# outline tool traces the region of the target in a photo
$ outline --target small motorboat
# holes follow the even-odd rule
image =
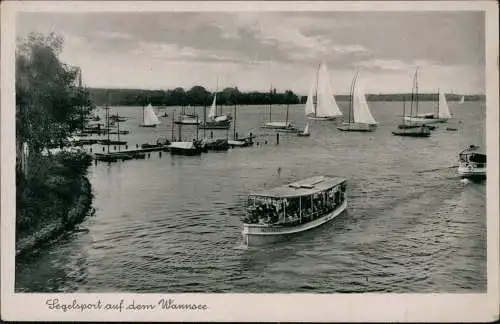
[[[480,150],[480,147],[472,145],[467,148],[459,153],[459,165],[457,171],[461,178],[475,179],[478,180],[485,179],[486,177],[487,166],[486,165],[486,152]]]

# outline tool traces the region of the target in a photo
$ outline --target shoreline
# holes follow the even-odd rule
[[[16,237],[15,250],[16,248],[16,258],[34,251],[39,248],[73,229],[77,225],[83,222],[90,213],[93,200],[92,187],[89,179],[85,176],[79,178],[80,186],[80,194],[76,201],[69,209],[67,215],[67,222],[64,222],[63,218],[58,219],[47,224],[37,231],[24,237],[20,238]]]

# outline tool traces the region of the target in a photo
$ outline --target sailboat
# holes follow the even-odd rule
[[[138,126],[140,127],[155,127],[161,123],[157,117],[155,113],[151,104],[149,104],[145,107],[143,107],[143,123]]]
[[[439,89],[438,92],[438,103],[437,107],[436,112],[432,113],[417,114],[416,116],[405,116],[405,120],[409,121],[418,122],[429,124],[442,123],[446,122],[451,118],[451,114],[448,106],[446,98],[444,93]]]
[[[305,126],[304,130],[297,133],[298,136],[304,136],[302,137],[310,136],[310,125],[308,121]]]
[[[359,73],[356,73],[351,85],[350,94],[350,106],[348,122],[341,125],[337,128],[343,131],[372,132],[376,129],[377,123],[371,113],[368,105],[366,99],[366,97],[361,87],[358,82],[359,78]],[[351,114],[352,116],[352,122],[351,119]]]
[[[331,88],[328,69],[325,63],[319,65],[316,75],[311,85],[305,107],[305,113],[309,119],[320,120],[332,120],[340,118],[343,115],[338,106],[334,97],[332,88]]]
[[[463,104],[465,100],[464,96],[462,96],[459,102],[459,104]]]
[[[397,126],[399,128],[391,133],[394,135],[412,137],[429,137],[431,133],[430,132],[432,126],[427,126],[421,122],[412,120],[407,120],[405,115],[406,111],[406,103],[404,100],[403,105],[403,115],[402,113],[403,123]],[[415,100],[416,108],[418,110],[418,69],[414,75],[412,92],[410,108],[410,116],[412,115],[414,102]]]
[[[209,116],[209,120],[200,125],[201,130],[202,129],[229,129],[231,124],[232,118],[231,116],[222,114],[219,116],[217,116],[217,92],[216,94],[215,92],[214,97],[209,113],[208,118]]]
[[[269,115],[269,121],[265,123],[261,126],[261,128],[272,129],[283,132],[296,132],[297,130],[294,123],[288,120],[289,112],[289,104],[287,105],[286,110],[286,120],[284,121],[272,121],[271,119],[272,113],[271,108],[272,110],[272,100],[273,88],[271,84],[270,93]]]

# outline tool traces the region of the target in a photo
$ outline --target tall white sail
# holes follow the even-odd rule
[[[439,107],[438,118],[441,119],[447,119],[451,118],[451,114],[446,100],[445,94],[440,90],[439,91]]]
[[[365,124],[376,125],[377,123],[372,115],[368,105],[364,91],[358,77],[356,81],[353,93],[353,115],[355,123],[361,123]]]
[[[320,68],[318,78],[317,98],[316,117],[339,117],[343,115],[338,106],[334,97],[333,91],[330,82],[329,78],[329,74],[327,66],[323,63]]]
[[[308,95],[305,107],[305,115],[314,115],[314,94],[316,81],[314,80],[311,84]]]
[[[464,103],[464,96],[462,96],[460,100],[460,104]]]
[[[144,117],[143,124],[146,125],[157,125],[161,123],[157,117],[151,104],[147,104],[149,105],[145,107],[144,112]]]
[[[211,109],[210,109],[208,117],[211,119],[214,119],[216,116],[216,93],[214,96],[213,102],[211,106]]]

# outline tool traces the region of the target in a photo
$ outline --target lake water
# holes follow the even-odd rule
[[[80,230],[71,233],[29,256],[16,261],[16,290],[28,292],[383,292],[484,292],[486,288],[486,184],[463,183],[457,178],[455,169],[446,168],[457,164],[457,152],[471,144],[484,145],[485,106],[483,102],[448,103],[456,120],[439,126],[429,139],[394,137],[391,132],[400,120],[402,102],[371,102],[372,113],[380,125],[374,133],[342,133],[330,122],[314,122],[310,138],[282,134],[277,146],[275,134],[257,128],[269,115],[269,106],[247,106],[237,108],[237,126],[240,137],[250,131],[257,135],[258,146],[190,157],[153,153],[150,158],[111,164],[98,163],[89,170],[95,196],[94,205],[96,212],[79,226]],[[340,175],[348,180],[348,212],[326,225],[284,242],[263,247],[244,248],[241,237],[242,223],[240,219],[245,210],[246,195],[253,191],[316,175]],[[141,107],[113,107],[111,112],[134,118],[121,124],[121,128],[130,130],[131,134],[122,137],[131,146],[171,135],[172,109],[168,108],[169,117],[156,129],[137,127],[142,117]],[[290,106],[290,118],[300,126],[304,124],[303,105]],[[273,120],[285,119],[285,108],[273,106]],[[195,132],[192,127],[184,126],[183,137],[190,138]],[[420,111],[432,111],[433,102],[420,104]],[[226,137],[226,131],[214,131],[216,137]],[[459,131],[445,131],[446,125],[456,127]],[[340,103],[341,109],[347,112],[347,103]],[[282,169],[280,178],[277,173],[278,166]],[[232,106],[224,110],[233,113]]]

